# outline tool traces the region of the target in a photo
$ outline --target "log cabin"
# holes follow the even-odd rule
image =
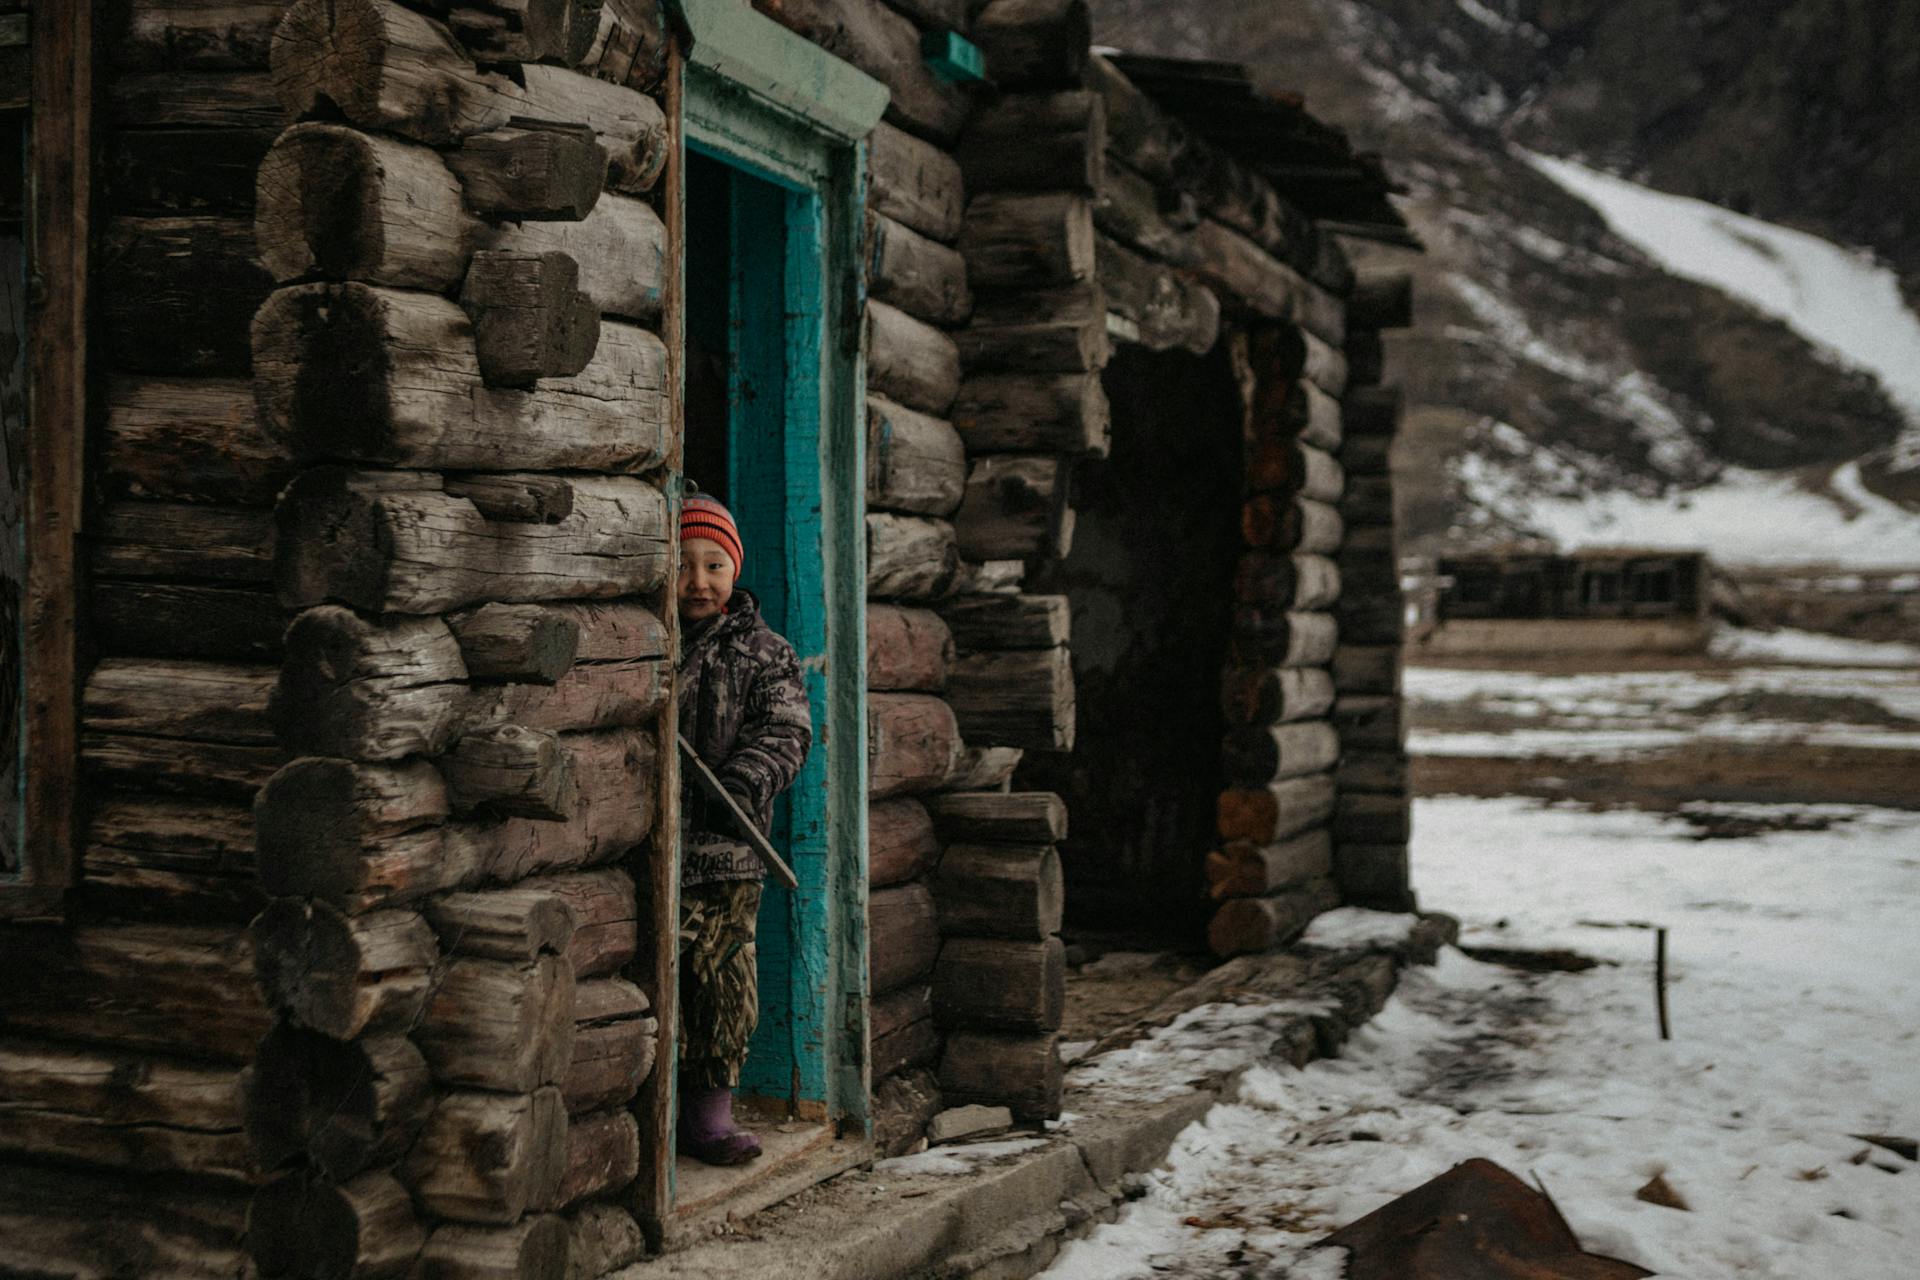
[[[69,6],[0,0],[7,326],[0,568],[8,777],[0,839],[0,1272],[65,1277],[600,1277],[697,1229],[912,1143],[938,1100],[1002,1104],[1030,1123],[1060,1112],[1064,928],[1240,953],[1279,947],[1340,902],[1409,910],[1407,770],[1398,714],[1401,629],[1380,331],[1411,323],[1405,273],[1355,269],[1343,244],[1408,239],[1380,165],[1291,99],[1256,93],[1239,68],[1094,52],[1083,0],[132,0]],[[750,553],[742,575],[803,660],[817,744],[774,824],[800,885],[768,892],[760,923],[763,1018],[742,1088],[784,1120],[750,1177],[719,1177],[674,1155],[678,857],[676,522],[688,476],[733,506]]]
[[[1421,653],[1435,656],[1489,654],[1683,654],[1704,652],[1712,632],[1712,569],[1704,551],[1659,547],[1588,547],[1562,554],[1519,548],[1490,550],[1443,557],[1432,563],[1430,591],[1414,593],[1421,616],[1409,641]]]

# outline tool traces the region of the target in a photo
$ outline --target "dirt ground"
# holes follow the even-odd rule
[[[1873,684],[1845,692],[1845,669],[1764,668],[1703,657],[1623,660],[1596,667],[1591,658],[1504,658],[1423,663],[1427,673],[1454,672],[1471,685],[1473,672],[1542,676],[1546,690],[1562,677],[1590,682],[1588,693],[1555,698],[1516,696],[1422,697],[1417,679],[1407,702],[1416,795],[1523,796],[1608,808],[1629,807],[1672,812],[1701,802],[1779,805],[1848,804],[1920,811],[1920,720],[1910,714],[1912,699],[1920,694],[1920,672],[1872,672]],[[1672,739],[1635,749],[1584,756],[1555,749],[1477,750],[1456,754],[1447,746],[1453,735],[1505,735],[1558,731],[1568,734],[1644,731]],[[1694,814],[1702,838],[1754,834],[1769,821],[1806,821],[1805,816],[1762,817]],[[1620,698],[1616,689],[1667,673],[1681,683],[1673,698]],[[1745,738],[1707,729],[1764,723],[1778,731]],[[1709,688],[1726,681],[1726,693],[1681,692],[1690,674]],[[1769,688],[1734,687],[1761,670],[1769,676]],[[1886,743],[1835,742],[1850,733],[1888,738]]]

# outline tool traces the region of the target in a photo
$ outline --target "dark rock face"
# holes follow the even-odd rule
[[[1674,4],[1669,0],[1253,0],[1095,0],[1096,40],[1134,50],[1245,62],[1265,85],[1302,92],[1315,113],[1346,128],[1360,147],[1381,151],[1411,192],[1401,203],[1430,252],[1386,255],[1416,274],[1417,330],[1390,340],[1389,378],[1405,385],[1414,408],[1399,455],[1401,515],[1416,551],[1525,534],[1524,497],[1622,489],[1648,494],[1707,483],[1725,468],[1827,468],[1865,456],[1867,483],[1892,495],[1899,489],[1872,461],[1900,430],[1900,417],[1873,380],[1838,366],[1785,327],[1714,289],[1670,276],[1610,233],[1595,213],[1527,165],[1522,149],[1585,159],[1648,183],[1877,250],[1920,283],[1920,149],[1896,145],[1920,105],[1920,5],[1808,0]]]

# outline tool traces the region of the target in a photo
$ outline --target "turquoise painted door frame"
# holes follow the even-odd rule
[[[762,989],[777,983],[787,1017],[764,1020],[742,1089],[817,1103],[846,1136],[870,1136],[866,1050],[866,720],[865,707],[864,370],[861,353],[864,139],[885,106],[886,89],[736,0],[682,0],[678,8],[693,39],[686,55],[681,125],[685,145],[745,176],[729,184],[734,266],[729,283],[741,346],[730,377],[729,490],[748,550],[743,582],[754,588],[800,654],[815,717],[815,747],[779,818],[800,885],[791,896],[771,886],[762,918]],[[777,403],[752,396],[750,382],[778,376]],[[680,297],[721,282],[686,279]]]

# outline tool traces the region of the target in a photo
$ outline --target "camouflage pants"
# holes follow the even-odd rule
[[[762,887],[759,880],[737,880],[682,887],[680,945],[680,1075],[685,1086],[711,1088],[736,1086],[759,1015],[756,930]]]

